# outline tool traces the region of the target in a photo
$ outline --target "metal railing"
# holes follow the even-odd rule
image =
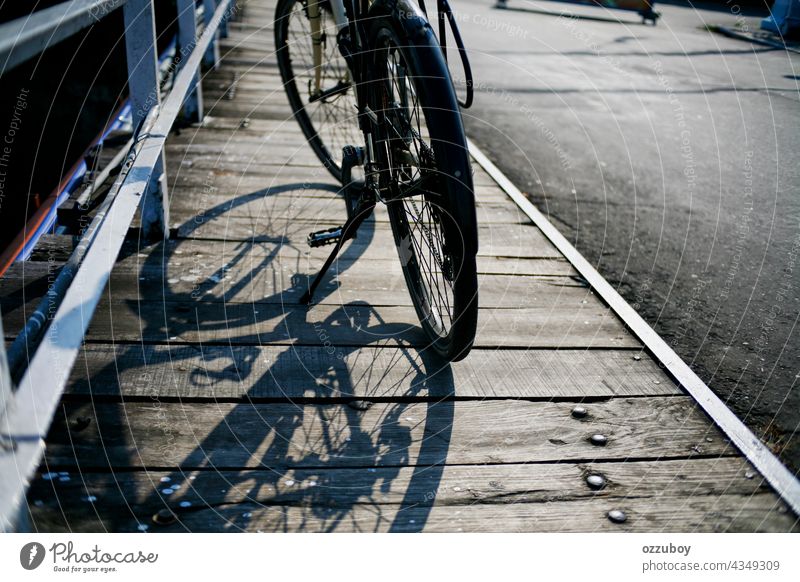
[[[226,23],[236,10],[236,0],[202,0],[204,29],[198,38],[196,0],[178,0],[178,47],[175,55],[179,68],[169,93],[162,102],[159,85],[153,0],[72,0],[0,26],[0,70],[6,71],[101,20],[114,10],[123,9],[129,87],[134,129],[133,143],[116,180],[73,253],[23,331],[24,348],[29,363],[16,389],[12,386],[5,349],[0,346],[0,532],[25,529],[27,512],[24,501],[27,487],[43,456],[44,440],[93,315],[137,210],[141,213],[142,234],[152,240],[168,236],[168,199],[163,148],[170,129],[180,114],[192,121],[201,121],[203,108],[199,74],[200,66],[215,67],[219,58],[218,37],[227,33]]]

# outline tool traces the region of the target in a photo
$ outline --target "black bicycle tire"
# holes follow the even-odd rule
[[[477,246],[477,225],[471,172],[467,145],[455,91],[444,58],[429,24],[425,21],[413,23],[407,18],[399,18],[390,14],[382,14],[370,12],[373,22],[370,35],[376,61],[382,58],[380,47],[382,34],[391,34],[407,64],[414,69],[411,78],[424,79],[424,83],[414,83],[430,134],[432,148],[436,152],[437,170],[444,177],[440,200],[444,209],[458,229],[457,235],[450,229],[449,238],[462,237],[458,259],[459,267],[453,285],[453,322],[446,336],[440,336],[429,322],[420,298],[422,294],[418,289],[424,279],[419,269],[419,260],[404,260],[402,248],[408,220],[402,217],[406,211],[396,202],[389,202],[388,209],[393,233],[411,298],[423,328],[432,342],[431,347],[447,361],[457,361],[467,356],[473,344],[477,327],[478,307],[478,290],[476,260]]]
[[[305,104],[302,99],[295,80],[295,76],[292,66],[288,38],[289,17],[295,4],[301,3],[301,0],[279,0],[276,7],[274,33],[278,66],[282,80],[294,117],[313,150],[322,163],[338,182],[342,182],[342,169],[320,135],[306,111]],[[357,132],[359,140],[356,144],[344,144],[347,145],[358,145],[363,139],[361,133]],[[342,152],[336,152],[337,157]],[[355,108],[353,113],[355,117]]]

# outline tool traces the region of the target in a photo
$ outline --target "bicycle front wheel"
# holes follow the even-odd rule
[[[324,165],[338,181],[342,181],[341,158],[344,146],[363,144],[363,137],[358,126],[356,97],[349,70],[337,46],[337,30],[328,0],[279,0],[275,16],[275,38],[278,64],[286,93],[295,117],[310,145]],[[318,61],[314,59],[315,42],[319,51]],[[319,18],[310,18],[309,9],[314,17],[318,11]],[[312,20],[319,23],[319,29],[312,25]]]
[[[370,85],[372,108],[378,115],[377,157],[379,162],[381,189],[389,201],[388,211],[404,274],[415,309],[434,350],[448,360],[459,360],[467,355],[474,341],[478,311],[478,291],[476,270],[477,228],[470,161],[460,113],[453,85],[439,45],[427,21],[409,18],[407,10],[399,17],[381,13],[379,6],[373,13],[372,46],[374,53],[374,78]]]

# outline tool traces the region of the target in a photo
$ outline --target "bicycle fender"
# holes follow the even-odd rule
[[[369,14],[370,19],[380,16],[389,16],[397,20],[401,25],[409,40],[414,41],[422,40],[427,34],[427,30],[433,30],[424,14],[416,4],[408,0],[377,0],[370,5]]]
[[[410,45],[430,47],[440,47],[435,33],[426,17],[416,5],[409,0],[376,0],[372,5],[369,12],[370,20],[374,21],[378,18],[391,19]],[[476,214],[471,169],[468,164],[463,167],[452,158],[448,159],[445,152],[444,165],[453,172],[448,178],[451,182],[468,183],[468,188],[452,186],[451,192],[458,192],[458,197],[453,199],[452,210],[457,223],[476,223]],[[432,60],[416,62],[416,70],[429,79],[438,79],[438,83],[448,83],[450,91],[432,91],[428,93],[430,98],[427,102],[435,109],[439,109],[460,112],[459,106],[444,56],[440,49]],[[463,151],[468,149],[460,113],[454,123],[458,126],[453,128],[453,120],[450,116],[447,121],[441,120],[434,116],[427,119],[427,124],[433,135],[446,135],[449,131],[453,135],[461,136],[461,139],[452,139],[448,142],[447,149],[458,148]],[[477,240],[472,244],[467,244],[465,252],[474,255],[478,249]],[[413,52],[409,57],[414,59]]]

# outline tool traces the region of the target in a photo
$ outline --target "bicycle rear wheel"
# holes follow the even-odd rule
[[[275,38],[278,64],[286,92],[295,117],[312,148],[324,165],[338,181],[342,181],[341,162],[342,151],[345,145],[357,145],[363,143],[363,137],[358,126],[356,97],[347,65],[338,48],[336,38],[337,30],[328,0],[320,0],[316,2],[320,15],[320,46],[322,55],[318,83],[313,56],[313,41],[311,25],[308,12],[310,0],[279,0],[275,16]]]
[[[371,34],[376,78],[370,84],[371,108],[377,112],[379,132],[376,150],[380,171],[381,189],[389,200],[388,211],[404,274],[415,309],[434,350],[448,360],[460,360],[468,354],[476,332],[478,309],[478,291],[476,270],[477,228],[469,155],[455,92],[440,48],[427,21],[388,14],[381,15],[378,7]]]

